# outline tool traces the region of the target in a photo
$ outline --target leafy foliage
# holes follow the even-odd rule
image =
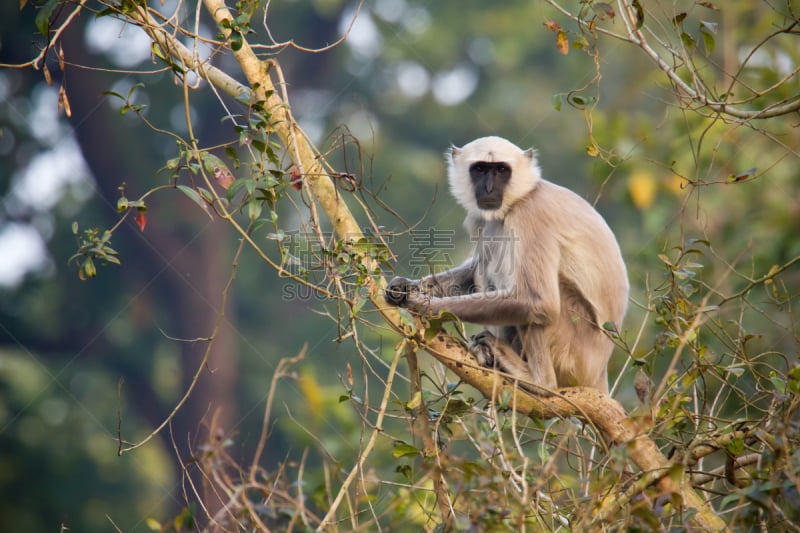
[[[254,361],[240,381],[265,408],[255,430],[238,432],[212,417],[188,447],[165,430],[205,373],[209,356],[182,362],[185,394],[161,383],[168,405],[127,443],[121,414],[117,434],[119,450],[134,450],[158,433],[172,447],[188,488],[173,518],[149,516],[145,525],[156,531],[186,531],[201,524],[222,530],[323,529],[457,530],[560,529],[687,529],[697,517],[682,491],[664,491],[659,478],[696,489],[731,528],[781,529],[800,521],[797,407],[800,394],[796,300],[798,249],[796,188],[798,83],[797,16],[790,4],[599,2],[486,5],[402,5],[398,17],[382,2],[340,15],[340,26],[367,21],[342,44],[324,31],[337,25],[324,13],[338,4],[272,7],[245,0],[211,10],[217,34],[212,40],[181,17],[164,17],[141,2],[107,3],[100,12],[146,29],[151,38],[179,35],[216,56],[246,53],[254,44],[276,90],[252,84],[246,94],[197,55],[181,55],[180,40],[155,40],[150,49],[159,69],[139,73],[131,88],[106,91],[118,103],[118,120],[135,121],[158,146],[158,184],[137,175],[115,200],[117,221],[81,231],[73,224],[79,279],[98,278],[98,266],[128,258],[110,246],[129,215],[147,236],[187,224],[173,215],[187,207],[207,224],[226,226],[240,245],[225,274],[216,324],[231,320],[225,304],[234,280],[250,307],[248,344],[270,327],[268,351],[278,353],[295,327],[308,342],[332,336],[343,348],[335,355],[323,344],[324,361]],[[603,325],[620,349],[612,370],[615,394],[631,411],[628,422],[671,460],[664,472],[632,470],[627,442],[605,447],[592,426],[574,420],[530,420],[519,415],[510,393],[486,400],[430,360],[417,361],[415,338],[431,339],[443,327],[455,338],[468,334],[448,317],[421,322],[402,316],[405,340],[393,351],[373,305],[386,273],[416,260],[407,239],[436,194],[430,182],[443,171],[438,147],[490,130],[525,140],[548,113],[551,127],[537,138],[546,167],[559,167],[557,179],[596,199],[623,241],[635,292],[626,325]],[[33,66],[43,62],[83,6],[50,0],[37,11],[33,24],[47,40]],[[356,213],[360,230],[347,236],[336,231],[349,212],[325,220],[319,188],[327,186]],[[311,160],[298,156],[301,132],[294,114],[320,132],[348,123],[325,140]],[[244,249],[252,252],[251,272],[266,264],[291,285],[268,289],[247,270],[237,279]],[[309,27],[294,41],[275,42],[277,29],[294,15]],[[359,99],[314,106],[318,83]],[[218,327],[188,340],[163,335],[169,344],[221,345]],[[334,333],[303,325],[310,296]],[[181,125],[155,110],[166,97],[178,99]],[[458,223],[437,198],[432,225],[455,227]],[[133,352],[139,362],[170,358],[138,343]],[[210,108],[215,120],[210,128],[194,118],[194,107]],[[317,54],[296,42],[324,35]],[[154,88],[163,69],[179,87]],[[164,382],[169,374],[155,365],[146,381]],[[286,400],[286,417],[272,408],[275,397]],[[226,250],[217,242],[204,262]],[[379,182],[374,177],[392,174],[403,180]],[[375,167],[364,147],[373,141]],[[591,183],[566,179],[589,173]],[[430,255],[414,268],[431,269]],[[146,191],[129,199],[126,188]],[[145,394],[128,402],[145,406]],[[404,354],[409,371],[398,369]]]

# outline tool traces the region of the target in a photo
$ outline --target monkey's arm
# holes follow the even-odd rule
[[[454,296],[468,294],[474,288],[474,279],[475,265],[474,260],[470,260],[459,266],[444,272],[429,275],[419,280],[419,291],[430,296],[441,297]]]
[[[545,327],[558,320],[560,312],[559,266],[560,256],[558,244],[552,236],[531,234],[522,237],[514,266],[512,287],[508,289],[477,292],[461,295],[440,297],[427,295],[419,292],[409,294],[405,307],[420,314],[438,315],[443,312],[449,312],[463,321],[486,325],[517,325],[528,324]]]
[[[433,297],[420,293],[410,293],[404,306],[418,314],[437,315],[443,312],[451,313],[463,321],[487,325],[511,325],[532,324],[546,327],[559,315],[558,300],[547,302],[537,295],[528,295],[524,298],[517,297],[514,291],[489,291],[458,296],[444,297]]]
[[[385,293],[385,299],[389,304],[403,307],[407,307],[408,302],[418,296],[433,297],[444,297],[470,293],[474,285],[474,261],[470,260],[460,266],[444,272],[430,275],[418,280],[414,280],[402,277],[395,277],[388,284]]]

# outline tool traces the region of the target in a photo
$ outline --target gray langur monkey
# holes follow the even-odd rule
[[[602,327],[609,322],[619,328],[628,303],[628,278],[618,243],[606,222],[590,204],[573,192],[542,178],[534,149],[523,150],[501,137],[484,137],[458,148],[453,146],[447,155],[449,184],[453,196],[468,211],[465,223],[473,242],[473,256],[461,266],[417,280],[395,277],[384,292],[387,303],[421,314],[437,315],[445,311],[464,321],[483,325],[488,329],[474,336],[468,348],[480,364],[507,372],[529,391],[546,396],[558,387],[587,386],[608,393],[607,366],[614,344]]]

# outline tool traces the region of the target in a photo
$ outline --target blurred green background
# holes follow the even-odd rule
[[[177,194],[157,194],[148,205],[148,226],[143,233],[129,220],[113,239],[123,265],[102,267],[97,278],[82,282],[68,260],[77,246],[70,225],[109,227],[116,223],[120,185],[132,198],[165,181],[164,162],[176,155],[175,145],[131,115],[119,116],[120,103],[103,92],[125,93],[139,81],[146,85],[135,94],[154,124],[186,132],[181,91],[168,72],[137,74],[158,69],[143,33],[109,18],[83,16],[65,36],[64,49],[69,62],[62,77],[73,109],[70,121],[58,113],[57,92],[36,70],[0,69],[0,531],[56,531],[62,523],[72,531],[148,531],[147,519],[172,516],[185,504],[179,464],[189,461],[207,422],[214,413],[232,442],[230,454],[247,461],[260,434],[264,402],[277,361],[309,347],[296,379],[281,383],[264,466],[299,459],[308,446],[348,463],[356,453],[361,423],[348,406],[337,402],[348,363],[361,378],[362,360],[348,343],[336,343],[337,323],[318,312],[326,308],[320,299],[297,297],[296,286],[278,277],[251,253],[245,251],[208,371],[167,432],[135,452],[117,457],[117,436],[137,442],[168,415],[194,375],[219,309],[238,237]],[[411,224],[456,232],[450,256],[456,263],[464,258],[469,242],[461,229],[462,211],[446,193],[443,150],[487,134],[502,135],[522,147],[537,147],[544,177],[569,187],[596,204],[618,236],[628,263],[633,301],[624,329],[630,340],[644,323],[646,352],[651,325],[642,310],[649,287],[661,280],[663,267],[657,256],[692,236],[713,242],[704,274],[725,290],[742,281],[724,274],[727,262],[758,275],[800,253],[797,119],[774,119],[764,129],[706,121],[678,108],[662,75],[638,50],[612,40],[602,40],[599,81],[593,57],[575,46],[562,56],[546,20],[570,24],[541,2],[429,2],[378,0],[366,3],[346,43],[319,54],[286,49],[279,54],[292,106],[306,131],[322,150],[335,147],[344,127],[360,140],[361,160],[336,153],[329,161],[339,170],[352,172]],[[317,48],[337,40],[351,19],[355,3],[336,0],[272,3],[268,20],[274,38]],[[760,39],[770,26],[772,10],[762,3],[734,2],[724,11],[703,14],[720,25],[715,54],[723,63]],[[0,64],[29,61],[36,46],[35,11],[7,1],[0,6]],[[195,134],[205,147],[231,139],[219,105],[204,83],[192,99]],[[797,354],[797,329],[790,315],[754,312],[747,326],[766,333],[758,340],[765,349]],[[780,78],[786,62],[797,66],[800,52],[766,55],[749,75],[758,84]],[[757,166],[760,179],[688,193],[687,177],[702,184],[720,181]],[[409,264],[413,250],[406,235],[393,243],[398,273],[414,274]],[[398,337],[378,329],[370,340],[389,354]],[[402,220],[378,211],[376,221],[392,232],[406,228]],[[216,63],[238,77],[236,63],[223,56]],[[629,386],[616,394],[625,404],[635,397]],[[609,163],[592,151],[594,145],[613,155]],[[620,356],[611,363],[614,377],[625,360]],[[204,19],[202,31],[212,37],[216,30]],[[308,478],[319,480],[311,458]],[[106,71],[79,68],[83,65],[102,65]]]

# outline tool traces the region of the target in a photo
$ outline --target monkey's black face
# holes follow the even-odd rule
[[[489,210],[499,209],[503,202],[503,197],[505,188],[511,178],[511,169],[509,165],[503,162],[476,162],[469,166],[470,176],[474,190],[475,197],[479,208]]]

